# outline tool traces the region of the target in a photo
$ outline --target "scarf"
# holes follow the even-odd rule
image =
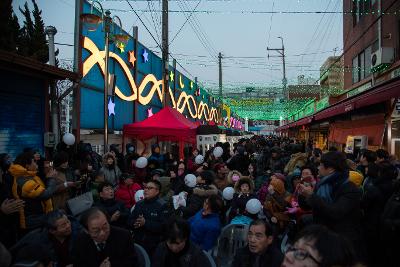
[[[348,172],[341,173],[337,172],[335,172],[331,174],[324,177],[317,183],[316,188],[316,194],[327,202],[329,203],[333,203],[333,192],[336,187],[348,181]]]

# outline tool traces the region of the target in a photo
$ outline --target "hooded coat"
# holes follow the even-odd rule
[[[24,167],[17,164],[12,164],[9,169],[10,173],[13,177],[13,183],[12,190],[14,198],[25,200],[25,206],[19,211],[20,217],[20,229],[34,229],[40,227],[45,214],[53,210],[53,207],[51,199],[56,190],[56,183],[54,178],[47,178],[46,184],[36,175],[36,171],[29,171]]]
[[[229,216],[230,220],[234,218],[236,215],[241,214],[245,211],[246,206],[247,202],[251,199],[256,198],[256,195],[254,193],[254,184],[252,180],[247,177],[243,177],[238,181],[237,181],[234,188],[235,190],[231,204],[231,210],[229,214]],[[249,193],[245,194],[240,191],[240,186],[245,183],[249,185]]]
[[[118,185],[119,181],[119,177],[120,177],[122,173],[120,169],[117,164],[115,156],[111,153],[107,152],[103,157],[103,166],[100,171],[104,174],[105,180],[110,183],[115,187]],[[110,167],[107,163],[107,159],[110,157],[112,157],[114,162],[113,163]]]

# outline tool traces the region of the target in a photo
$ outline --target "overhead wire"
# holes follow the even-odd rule
[[[192,16],[194,14],[193,11],[195,11],[201,2],[203,0],[199,0],[197,4],[193,10],[189,15],[185,21],[175,35],[172,39],[169,44],[173,44],[172,43],[176,38],[179,34],[188,21]]]
[[[190,18],[188,19],[189,15],[188,17],[186,13],[184,13],[185,18],[189,20],[188,21],[193,31],[205,49],[210,55],[211,57],[215,57],[215,55],[212,50],[206,43],[202,36],[200,34],[198,30]],[[181,6],[181,1],[178,1],[177,3],[180,9],[183,10],[184,10],[184,8],[182,4]]]
[[[151,0],[147,0],[147,4],[150,11],[151,19],[153,23],[153,26],[154,28],[159,41],[161,44],[161,33],[159,33],[157,22],[156,22],[154,17],[153,16],[153,11],[150,5]]]
[[[214,48],[215,46],[212,42],[207,36],[207,35],[203,29],[201,24],[198,19],[196,14],[194,12],[193,15],[192,19],[193,21],[197,26],[205,40],[207,42],[214,53],[216,55],[218,51]],[[183,1],[181,1],[183,5],[185,5],[188,11],[189,10],[191,9],[188,6],[187,2]]]

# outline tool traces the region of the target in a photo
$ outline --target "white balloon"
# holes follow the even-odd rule
[[[136,162],[136,167],[141,169],[146,167],[148,163],[148,162],[147,158],[143,157],[139,157]]]
[[[63,138],[63,142],[67,145],[71,146],[72,145],[75,143],[75,137],[74,135],[70,133],[65,133],[67,134],[64,134]]]
[[[201,155],[197,155],[195,159],[195,163],[198,165],[201,165],[204,161],[204,157]]]
[[[257,214],[261,211],[262,207],[262,206],[261,202],[257,199],[253,198],[255,199],[250,199],[246,204],[246,210],[251,214]]]
[[[221,157],[223,153],[223,149],[220,147],[215,147],[213,151],[213,155],[217,158]]]
[[[196,176],[192,174],[187,174],[184,179],[185,183],[187,186],[192,188],[196,186]]]
[[[144,199],[144,190],[138,190],[135,194],[135,195],[134,197],[136,202],[137,202]]]
[[[223,193],[222,194],[224,199],[227,200],[232,200],[233,198],[234,193],[235,191],[233,187],[226,187],[223,191]]]

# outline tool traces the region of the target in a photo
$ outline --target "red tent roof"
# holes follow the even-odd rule
[[[148,139],[154,136],[159,137],[159,140],[172,141],[183,141],[192,143],[195,142],[196,131],[197,125],[189,120],[183,115],[174,109],[170,107],[165,107],[157,113],[151,117],[143,121],[135,123],[124,125],[123,130],[123,135],[129,137],[133,137],[141,139]]]

